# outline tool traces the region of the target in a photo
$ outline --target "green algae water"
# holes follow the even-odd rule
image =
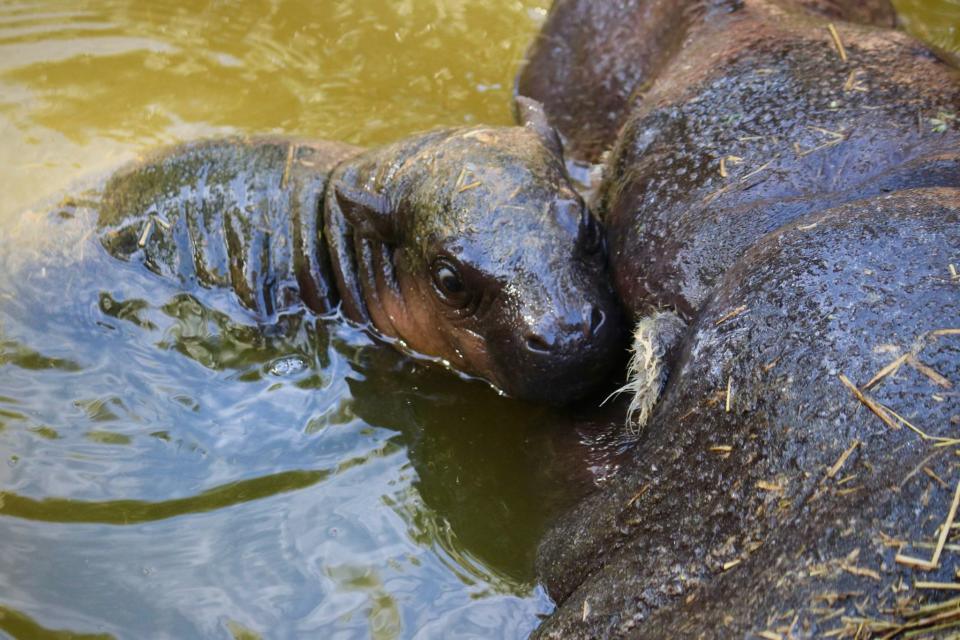
[[[218,2],[74,0],[0,3],[0,637],[25,638],[472,638],[523,638],[553,606],[534,583],[532,554],[547,521],[571,498],[571,468],[563,414],[497,397],[491,390],[401,356],[341,321],[295,311],[270,328],[256,327],[226,294],[213,309],[177,286],[106,256],[78,222],[88,214],[83,192],[119,166],[162,144],[235,133],[279,133],[375,145],[435,126],[510,122],[509,93],[522,52],[544,17],[549,0],[363,0]],[[954,51],[956,2],[901,1],[911,28]]]

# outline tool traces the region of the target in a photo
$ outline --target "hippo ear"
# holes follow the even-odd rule
[[[395,238],[395,228],[392,208],[387,197],[383,195],[341,184],[334,184],[334,190],[336,201],[347,221],[356,233],[362,237],[374,239],[389,243],[393,242]]]
[[[545,146],[562,159],[563,153],[562,143],[556,129],[550,125],[542,104],[538,101],[528,97],[518,95],[515,99],[516,120],[521,125],[534,131],[541,139]]]

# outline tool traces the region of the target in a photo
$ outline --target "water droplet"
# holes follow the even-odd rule
[[[307,364],[304,359],[298,356],[290,356],[274,361],[270,366],[269,373],[276,376],[289,376],[303,371],[307,368]]]

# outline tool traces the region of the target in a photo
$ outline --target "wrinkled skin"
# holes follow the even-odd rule
[[[812,638],[843,626],[842,616],[890,618],[898,594],[909,609],[927,598],[918,591],[899,592],[899,580],[953,580],[957,557],[945,554],[937,572],[914,571],[894,561],[895,540],[929,540],[946,514],[958,476],[951,457],[907,428],[891,429],[859,402],[839,379],[842,373],[861,386],[898,356],[913,353],[915,363],[879,383],[868,392],[932,436],[956,437],[960,431],[960,335],[935,331],[960,327],[960,284],[948,269],[960,256],[960,134],[950,118],[960,104],[960,76],[904,34],[863,24],[834,22],[849,60],[841,60],[822,16],[883,25],[883,3],[768,2],[600,3],[562,0],[555,5],[518,84],[520,93],[538,98],[581,160],[596,160],[609,148],[595,206],[607,227],[615,289],[635,319],[655,308],[674,310],[690,323],[669,359],[671,375],[652,418],[615,476],[558,522],[541,546],[537,572],[560,607],[538,632],[539,637],[742,637],[766,631]],[[603,24],[638,26],[636,37],[608,40],[592,18],[599,11]],[[836,474],[827,473],[855,441],[859,442]],[[904,552],[929,557],[929,550],[905,548]],[[583,66],[573,71],[571,56],[582,56]],[[949,384],[922,373],[925,365]],[[946,486],[920,471],[926,465]]]
[[[231,288],[239,302],[267,326],[300,300],[319,314],[340,307],[347,318],[372,327],[380,336],[402,348],[436,359],[464,374],[485,379],[511,396],[560,404],[575,399],[604,382],[623,354],[619,313],[606,273],[604,245],[597,224],[567,179],[556,134],[544,124],[537,105],[529,105],[526,127],[461,129],[431,132],[367,152],[344,145],[272,139],[200,142],[172,150],[115,176],[105,189],[100,219],[103,245],[116,257],[140,260],[154,272],[208,289]]]
[[[321,222],[317,217],[329,172],[342,161],[356,155],[360,149],[336,143],[314,143],[268,138],[256,140],[227,139],[197,142],[161,152],[113,176],[104,187],[98,223],[102,245],[114,256],[124,259],[137,259],[155,273],[210,290],[231,289],[240,304],[265,324],[275,321],[279,313],[301,299],[318,314],[328,312],[337,304],[338,294],[329,281],[330,266],[318,232]]]

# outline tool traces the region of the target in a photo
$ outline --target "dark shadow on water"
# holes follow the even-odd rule
[[[331,472],[327,470],[294,471],[230,483],[189,497],[157,502],[134,500],[119,500],[92,502],[55,498],[34,499],[0,491],[0,514],[37,521],[64,523],[93,523],[119,525],[128,525],[167,519],[187,514],[207,512],[311,486],[329,477]]]
[[[8,634],[16,640],[112,640],[115,636],[108,634],[88,634],[65,630],[54,630],[43,627],[30,617],[14,609],[0,605],[0,630]]]

